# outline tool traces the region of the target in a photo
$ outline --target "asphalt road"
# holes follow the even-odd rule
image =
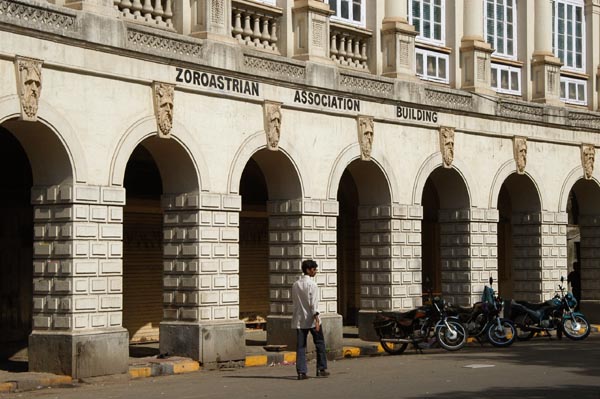
[[[447,352],[440,349],[426,350],[421,355],[412,350],[398,356],[385,355],[366,358],[344,359],[330,363],[331,376],[327,378],[313,378],[297,382],[294,365],[211,371],[202,371],[190,374],[131,380],[110,378],[97,380],[71,388],[56,388],[4,395],[9,398],[145,398],[224,398],[230,399],[237,398],[377,398],[523,398],[600,399],[600,334],[593,334],[587,340],[580,342],[540,338],[525,343],[519,342],[506,350],[472,344],[457,352]],[[308,365],[313,376],[314,362]]]

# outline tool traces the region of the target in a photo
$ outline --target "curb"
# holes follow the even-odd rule
[[[600,324],[591,324],[591,332],[595,332],[596,333],[600,332]]]
[[[149,361],[149,364],[133,365],[129,367],[128,375],[133,379],[158,376],[188,373],[198,371],[201,369],[199,362],[183,358],[175,358],[167,360],[159,359]]]
[[[37,389],[62,385],[72,385],[73,382],[72,377],[63,375],[58,375],[50,377],[46,376],[39,378],[33,378],[16,381],[0,382],[0,393],[11,393],[19,391],[21,392],[35,390]]]

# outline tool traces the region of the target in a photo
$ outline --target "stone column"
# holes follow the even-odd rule
[[[297,59],[314,61],[328,64],[332,63],[330,56],[330,40],[329,17],[334,13],[330,9],[328,4],[321,1],[311,0],[294,0],[294,6],[292,10],[292,18],[294,37],[294,45],[293,58]]]
[[[489,278],[493,277],[496,284],[498,279],[497,250],[497,226],[499,215],[497,210],[473,209],[466,209],[462,210],[441,210],[439,214],[442,268],[442,291],[445,299],[449,302],[457,305],[470,306],[481,300],[481,296],[484,286],[489,283]]]
[[[220,364],[243,363],[245,356],[244,324],[239,318],[239,213],[241,209],[241,197],[236,195],[224,195],[211,193],[163,195],[164,221],[164,277],[163,320],[160,325],[160,352],[189,357],[202,363],[204,367],[215,368]]]
[[[34,206],[33,305],[33,330],[29,339],[29,371],[69,375],[78,378],[124,373],[128,371],[128,333],[122,326],[122,236],[123,208],[125,201],[125,190],[121,188],[80,185],[63,185],[32,188],[32,202]]]
[[[484,2],[480,0],[464,0],[463,12],[464,24],[464,32],[461,42],[460,55],[461,59],[462,89],[480,93],[493,94],[491,88],[491,55],[494,51],[491,47],[485,40],[483,36],[483,8]]]
[[[64,0],[64,5],[70,8],[81,10],[92,13],[106,16],[117,17],[118,13],[114,6],[114,0]]]
[[[371,341],[377,340],[372,324],[376,310],[409,310],[422,304],[421,287],[421,231],[422,207],[393,204],[393,206],[359,206],[360,242],[361,299],[359,315],[359,338]]]
[[[270,314],[267,318],[267,343],[277,345],[288,345],[288,349],[294,349],[296,342],[295,330],[291,328],[291,315],[293,311],[291,288],[294,282],[302,275],[301,262],[306,259],[313,259],[319,264],[319,271],[315,278],[320,290],[320,311],[328,349],[334,358],[342,356],[343,342],[342,318],[337,312],[337,217],[339,213],[338,201],[316,200],[285,200],[268,202],[269,220],[269,257],[270,279]],[[314,350],[311,342],[308,350]]]
[[[385,5],[385,17],[383,21],[382,30],[383,70],[383,75],[406,80],[417,80],[415,73],[415,38],[418,34],[412,25],[408,24],[407,11],[407,0],[386,0]]]
[[[532,18],[535,30],[534,39],[534,50],[531,61],[533,82],[532,93],[532,101],[554,105],[562,105],[560,98],[560,69],[563,63],[553,54],[552,45],[552,31],[551,27],[554,22],[552,18],[552,14],[553,0],[539,0],[535,2],[535,18]]]
[[[582,300],[580,304],[581,311],[583,312],[591,323],[600,323],[600,217],[592,215],[581,215],[579,219],[580,232],[581,236],[580,247],[580,258],[581,294]]]

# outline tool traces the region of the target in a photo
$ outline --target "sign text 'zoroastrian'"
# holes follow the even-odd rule
[[[318,93],[302,90],[296,90],[294,97],[294,103],[306,105],[314,105],[339,110],[360,112],[360,100],[325,94]]]
[[[237,78],[197,71],[181,68],[176,68],[177,73],[176,78],[176,82],[183,83],[192,84],[196,86],[205,87],[232,92],[259,97],[259,83]]]

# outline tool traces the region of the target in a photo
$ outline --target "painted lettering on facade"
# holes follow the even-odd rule
[[[437,112],[433,111],[411,108],[409,107],[397,106],[397,117],[403,119],[408,120],[412,120],[422,122],[437,123],[438,117]]]
[[[176,68],[176,82],[181,83],[192,84],[196,86],[204,87],[237,93],[259,97],[260,86],[259,83],[237,78],[197,71],[181,68]]]
[[[301,90],[296,90],[294,97],[294,103],[306,105],[315,105],[337,110],[360,112],[360,100],[343,97],[324,94]]]

